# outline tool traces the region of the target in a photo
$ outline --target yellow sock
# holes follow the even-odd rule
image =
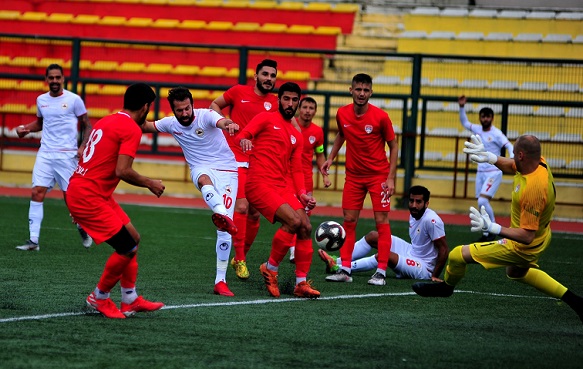
[[[564,295],[567,290],[568,289],[551,277],[545,272],[539,269],[530,268],[524,277],[520,278],[509,278],[516,281],[524,283],[530,285],[534,287],[538,290],[552,297],[559,299]]]
[[[453,286],[457,285],[461,279],[465,276],[467,265],[463,258],[462,253],[462,246],[456,246],[449,254],[449,260],[448,264],[446,268],[444,279],[448,285]]]

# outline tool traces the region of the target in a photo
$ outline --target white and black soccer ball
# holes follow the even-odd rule
[[[314,236],[315,241],[320,248],[326,251],[336,251],[340,249],[344,243],[346,236],[346,232],[342,225],[334,221],[325,221],[319,225],[315,231]]]

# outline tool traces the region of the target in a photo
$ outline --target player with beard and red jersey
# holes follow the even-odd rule
[[[108,259],[101,277],[94,291],[87,297],[86,302],[88,306],[109,318],[123,318],[142,312],[158,310],[165,305],[160,302],[151,302],[137,295],[135,286],[138,272],[137,254],[140,236],[128,217],[112,196],[120,180],[139,187],[147,187],[157,198],[161,196],[165,188],[161,180],[155,180],[137,173],[132,166],[142,135],[141,125],[145,123],[151,104],[157,96],[147,84],[139,83],[128,87],[124,95],[124,107],[122,111],[105,117],[96,123],[92,130],[78,165],[70,180],[67,197],[67,205],[74,221],[81,225],[97,244],[106,242],[116,250]],[[110,298],[110,292],[119,280],[121,287],[121,312]]]
[[[395,183],[398,154],[398,147],[390,118],[387,113],[368,102],[372,94],[372,78],[366,74],[358,74],[353,77],[350,90],[354,103],[339,108],[336,116],[338,132],[328,159],[321,168],[321,173],[327,173],[342,145],[346,142],[346,176],[342,199],[343,217],[343,226],[346,231],[346,240],[340,251],[342,265],[336,274],[326,277],[326,281],[341,282],[352,282],[351,263],[355,240],[356,225],[367,193],[370,193],[376,226],[379,235],[378,250],[378,267],[368,283],[372,285],[385,285],[385,280],[391,248],[391,232],[388,215],[390,208],[390,197],[395,193]],[[386,143],[390,151],[390,158],[387,162]]]
[[[271,93],[275,86],[277,71],[277,61],[266,59],[256,66],[256,72],[254,76],[255,85],[251,86],[245,85],[239,85],[233,86],[211,103],[210,108],[221,114],[223,109],[229,106],[229,113],[231,120],[238,124],[241,130],[259,113],[277,111],[278,103],[277,97]],[[238,278],[245,280],[249,278],[249,273],[246,263],[246,255],[255,239],[259,229],[259,219],[260,215],[249,203],[246,197],[245,186],[249,164],[249,157],[234,140],[232,136],[225,134],[227,141],[235,156],[238,167],[238,191],[233,219],[238,231],[233,237],[233,247],[235,251],[235,255],[231,262]]]
[[[249,153],[250,159],[249,171],[246,186],[247,198],[250,204],[272,223],[278,222],[282,224],[273,237],[271,252],[268,261],[260,266],[268,291],[274,297],[280,297],[278,282],[278,267],[285,256],[295,236],[297,236],[296,257],[296,285],[294,291],[295,296],[305,298],[316,298],[320,296],[320,292],[314,289],[307,277],[311,264],[313,252],[311,237],[311,225],[304,209],[312,209],[316,204],[316,200],[306,193],[302,164],[303,136],[291,122],[297,109],[301,93],[300,87],[296,83],[288,82],[280,87],[278,93],[278,104],[279,108],[277,112],[258,114],[236,137],[245,153]],[[287,183],[291,173],[293,188]]]
[[[300,100],[297,121],[304,139],[304,143],[302,157],[302,164],[304,172],[305,187],[308,194],[313,195],[313,167],[312,160],[315,153],[316,156],[316,165],[318,169],[323,165],[326,159],[324,152],[324,133],[322,128],[312,122],[317,110],[317,102],[311,97],[305,97]],[[290,249],[290,262],[295,262],[295,240],[293,245]],[[323,175],[323,183],[325,188],[329,187],[331,183],[327,174]],[[311,212],[307,211],[309,217]]]

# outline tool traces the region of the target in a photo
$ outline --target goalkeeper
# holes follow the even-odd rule
[[[412,287],[418,295],[426,297],[448,297],[452,295],[455,287],[465,275],[468,264],[478,263],[487,269],[505,267],[509,279],[527,284],[552,297],[560,299],[569,305],[583,322],[583,298],[575,294],[539,268],[537,263],[539,258],[551,241],[551,232],[550,223],[553,216],[556,192],[551,171],[541,153],[540,141],[533,135],[521,135],[514,144],[514,159],[497,156],[486,151],[480,137],[473,135],[470,142],[466,142],[464,152],[470,155],[470,159],[477,163],[488,163],[493,164],[505,173],[515,173],[511,206],[511,223],[509,229],[491,221],[483,206],[479,211],[471,206],[470,210],[471,232],[488,232],[504,238],[496,241],[475,243],[455,247],[449,254],[449,259],[443,283],[415,283]]]

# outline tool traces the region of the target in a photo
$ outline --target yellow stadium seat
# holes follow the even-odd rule
[[[199,72],[199,75],[213,77],[220,77],[226,75],[228,71],[225,67],[224,67],[205,66],[207,67],[203,67]]]
[[[167,19],[159,18],[161,19],[156,19],[152,24],[153,27],[160,28],[172,28],[177,27],[180,23],[180,21],[176,19]]]
[[[239,75],[239,69],[238,67],[234,67],[234,68],[229,69],[224,76],[227,77],[237,78]]]
[[[17,80],[0,80],[0,89],[7,90],[12,90],[16,89],[19,83]]]
[[[89,84],[85,85],[85,93],[88,94],[97,94],[99,91],[101,87],[97,84]],[[80,91],[82,90],[82,86],[78,86],[78,91]]]
[[[270,23],[266,23],[261,26],[260,30],[261,32],[276,33],[282,33],[286,31],[288,27],[284,24]]]
[[[296,24],[289,26],[286,31],[287,33],[302,34],[309,34],[314,32],[315,31],[315,27],[311,25],[294,25]]]
[[[229,22],[221,21],[211,21],[204,27],[208,30],[213,30],[220,31],[229,30],[233,28],[233,23]]]
[[[338,3],[333,7],[331,8],[332,12],[347,13],[357,13],[359,10],[359,6],[356,4]]]
[[[146,18],[132,17],[125,24],[126,26],[141,27],[149,27],[153,22],[154,21],[150,18]]]
[[[110,113],[109,109],[105,108],[98,108],[92,107],[87,109],[88,116],[91,118],[101,118],[110,114]]]
[[[304,5],[304,3],[302,2],[287,1],[279,4],[278,9],[289,10],[299,10],[303,9]]]
[[[100,19],[98,23],[102,25],[115,26],[121,25],[125,23],[126,22],[126,18],[125,17],[115,16],[104,16],[104,17]]]
[[[123,62],[118,66],[117,71],[124,72],[142,72],[145,68],[145,63],[129,62]]]
[[[38,65],[38,60],[36,57],[26,56],[18,56],[13,58],[10,62],[11,67],[12,66],[27,67],[32,67]]]
[[[71,22],[71,23],[80,24],[96,24],[100,19],[101,18],[97,15],[82,14],[78,14]]]
[[[194,3],[194,5],[202,7],[221,7],[222,3],[222,0],[199,0]]]
[[[281,78],[286,80],[295,81],[307,81],[311,79],[311,76],[309,72],[305,71],[289,71],[282,73]]]
[[[197,20],[183,20],[178,26],[178,28],[191,29],[202,29],[206,27],[206,23],[205,21]]]
[[[177,5],[190,6],[195,5],[197,1],[195,0],[172,0],[168,2],[171,5]]]
[[[114,85],[103,85],[97,92],[98,94],[105,95],[124,95],[126,90],[126,86]]]
[[[7,56],[0,56],[0,65],[9,65],[11,61],[11,57]]]
[[[191,90],[192,96],[193,94],[193,99],[197,100],[208,99],[210,95],[210,92],[207,90]]]
[[[79,68],[82,70],[86,70],[91,68],[92,62],[89,60],[80,60],[79,64]]]
[[[250,6],[251,2],[248,0],[227,0],[222,3],[222,7],[225,8],[246,8]]]
[[[316,28],[314,33],[316,34],[325,35],[339,35],[343,32],[342,31],[340,27],[326,26],[321,26]]]
[[[141,2],[145,4],[158,5],[165,5],[169,3],[174,2],[173,0],[141,0]]]
[[[142,0],[116,0],[116,2],[125,3],[136,4],[142,2]]]
[[[41,21],[46,19],[47,17],[47,13],[41,12],[26,12],[21,15],[19,19],[23,21]]]
[[[0,109],[0,111],[4,112],[5,113],[24,113],[28,112],[28,106],[24,104],[7,103],[3,105]]]
[[[65,69],[69,69],[70,67],[71,62],[70,61],[66,61],[62,59],[58,58],[41,58],[39,61],[39,65],[43,67],[53,64],[57,64],[61,66],[61,67]]]
[[[151,63],[146,66],[145,71],[145,72],[150,73],[168,73],[172,71],[173,67],[171,64]]]
[[[50,22],[61,23],[69,23],[76,17],[72,14],[60,13],[52,13],[45,19]]]
[[[114,61],[105,61],[99,60],[93,62],[89,69],[91,70],[104,71],[112,71],[117,69],[118,65],[118,63]]]
[[[212,93],[211,91],[208,97],[209,100],[214,100],[219,97],[222,96],[223,92],[221,91],[213,91]]]
[[[0,12],[0,19],[3,20],[12,20],[19,19],[21,15],[19,11],[5,10],[4,10]]]
[[[304,8],[305,11],[316,11],[318,12],[329,11],[332,9],[332,5],[329,3],[309,2]]]
[[[195,75],[199,72],[199,68],[198,66],[186,65],[178,65],[173,68],[170,71],[171,74],[190,75]]]
[[[251,22],[238,22],[233,26],[232,30],[235,31],[255,31],[259,30],[261,26],[259,23]]]
[[[250,8],[259,9],[275,9],[278,7],[278,3],[274,1],[257,1],[255,2],[250,4],[249,6]]]

